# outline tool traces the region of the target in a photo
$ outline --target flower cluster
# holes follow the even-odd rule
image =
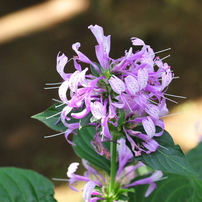
[[[87,202],[94,202],[102,200],[106,200],[106,201],[110,200],[115,202],[119,200],[122,194],[126,192],[130,192],[129,187],[133,187],[139,185],[150,184],[145,194],[145,197],[148,197],[156,187],[155,181],[162,180],[163,173],[158,170],[152,173],[148,172],[144,174],[141,179],[137,180],[135,179],[139,176],[137,170],[140,168],[146,166],[141,162],[136,163],[138,164],[132,165],[127,165],[128,162],[132,161],[133,155],[125,143],[125,139],[121,138],[118,142],[117,152],[119,153],[118,168],[116,175],[116,180],[115,185],[116,189],[122,191],[118,191],[112,195],[108,192],[108,183],[107,178],[104,174],[100,174],[99,172],[89,165],[89,164],[86,160],[82,159],[82,162],[87,171],[85,172],[83,176],[75,174],[76,171],[80,163],[75,162],[71,164],[68,168],[67,175],[69,179],[69,184],[71,189],[78,191],[73,185],[78,181],[82,181],[86,182],[83,191],[83,199]],[[131,183],[131,179],[133,180]]]
[[[98,63],[92,61],[78,49],[81,47],[79,41],[71,46],[78,56],[72,57],[76,71],[73,73],[66,73],[64,69],[66,65],[70,60],[63,54],[58,53],[57,60],[57,72],[62,76],[63,81],[59,88],[59,96],[62,102],[65,106],[62,111],[60,117],[61,121],[68,128],[65,132],[65,136],[68,142],[74,144],[68,139],[69,134],[74,132],[81,127],[82,120],[85,119],[89,125],[94,125],[97,129],[95,136],[94,145],[99,145],[101,141],[110,141],[112,138],[112,132],[117,133],[121,136],[126,138],[130,144],[135,156],[140,156],[143,152],[147,154],[156,151],[159,145],[153,138],[163,135],[164,124],[161,118],[169,113],[166,104],[165,92],[173,78],[173,74],[170,67],[167,63],[163,63],[162,59],[156,56],[154,52],[150,46],[145,44],[142,40],[134,37],[131,39],[133,46],[141,48],[134,53],[132,47],[127,51],[123,57],[117,59],[113,59],[109,57],[110,47],[110,36],[105,36],[102,27],[97,25],[91,26],[89,28],[96,38],[98,45],[95,46],[95,51]],[[82,63],[86,63],[88,67],[82,69]],[[144,131],[138,130],[139,125],[143,126]],[[67,97],[67,92],[70,92],[70,98]],[[80,122],[74,120],[80,120]]]

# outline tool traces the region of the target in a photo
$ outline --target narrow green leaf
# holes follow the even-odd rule
[[[200,142],[197,147],[189,151],[186,155],[190,163],[195,171],[199,174],[199,178],[202,180],[202,166],[201,162],[202,146],[202,142]]]
[[[155,182],[157,185],[157,189],[153,191],[151,195],[146,198],[144,196],[148,188],[148,185],[144,185],[134,186],[135,192],[133,193],[129,192],[128,195],[130,199],[129,202],[136,202],[134,201],[143,202],[155,202],[159,201],[168,202],[198,202],[202,201],[202,181],[197,179],[193,177],[183,175],[167,173],[168,174],[163,174],[169,178],[166,179],[161,181]]]
[[[3,167],[5,168],[0,168],[0,201],[7,202],[30,202],[34,201],[47,202],[56,202],[53,195],[54,195],[54,187],[51,181],[50,181],[41,175],[33,171],[25,169],[21,169],[12,167]]]
[[[95,133],[95,127],[91,126],[87,126],[82,128],[78,131],[78,135],[74,135],[74,137],[73,141],[76,145],[77,146],[73,146],[73,148],[76,154],[81,158],[85,159],[91,163],[93,165],[99,168],[105,170],[108,174],[110,171],[110,161],[104,157],[99,155],[95,150],[91,144],[90,142],[93,140]]]

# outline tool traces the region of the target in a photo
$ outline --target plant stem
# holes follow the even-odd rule
[[[113,192],[115,183],[116,172],[117,170],[116,162],[117,154],[116,150],[117,146],[117,138],[116,134],[112,134],[113,136],[112,142],[111,143],[110,148],[111,160],[110,158],[111,163],[110,178],[109,190],[109,194]]]

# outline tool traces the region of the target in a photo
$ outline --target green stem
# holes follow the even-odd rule
[[[109,190],[109,194],[113,192],[115,183],[115,180],[117,168],[116,168],[117,166],[116,165],[117,151],[116,153],[117,145],[117,138],[116,134],[112,134],[113,136],[113,138],[110,146],[111,162],[110,178]]]

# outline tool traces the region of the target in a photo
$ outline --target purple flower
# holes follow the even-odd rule
[[[135,180],[139,175],[137,170],[146,166],[142,162],[132,163],[133,159],[133,155],[129,148],[126,146],[125,139],[122,138],[118,140],[117,150],[118,156],[117,162],[118,160],[118,167],[116,175],[115,182],[117,190],[122,189],[122,190],[139,185],[149,184],[149,188],[145,194],[145,197],[149,196],[156,187],[155,182],[162,179],[163,175],[161,171],[156,171],[152,173],[150,177],[144,177],[140,180]],[[67,173],[68,178],[69,176],[69,184],[71,189],[78,191],[73,185],[78,181],[85,181],[86,183],[83,190],[83,197],[86,202],[91,202],[99,200],[104,200],[109,197],[110,197],[110,193],[106,192],[108,185],[109,187],[108,180],[109,176],[103,175],[101,174],[89,164],[89,162],[83,159],[82,162],[87,171],[85,172],[83,176],[75,174],[76,171],[80,163],[74,163],[70,164]],[[114,193],[113,192],[114,196],[118,202],[119,196]],[[150,175],[150,172],[145,173]],[[126,189],[125,192],[129,192]]]
[[[75,191],[79,191],[72,185],[76,182],[79,181],[88,181],[90,180],[86,177],[79,175],[74,174],[78,168],[79,164],[80,163],[75,162],[75,163],[70,164],[69,168],[68,166],[67,176],[70,178],[69,183],[70,188]]]
[[[139,180],[135,181],[131,183],[130,181],[134,180],[138,175],[135,171],[139,168],[145,165],[141,162],[139,162],[135,165],[131,165],[127,166],[127,165],[133,157],[132,153],[126,145],[124,139],[120,139],[119,142],[117,149],[119,156],[119,167],[118,169],[116,178],[120,181],[121,179],[122,187],[125,188],[126,188],[139,185],[148,184],[149,184],[149,187],[145,194],[145,197],[148,197],[153,191],[157,186],[154,182],[157,181],[164,179],[162,178],[163,174],[162,171],[157,170],[149,177]],[[126,184],[127,182],[127,185],[123,185]]]
[[[142,124],[147,134],[150,139],[154,136],[155,136],[156,132],[155,126],[154,123],[150,117],[148,115],[148,117],[142,120]]]
[[[99,45],[95,46],[96,55],[99,62],[102,67],[102,68],[107,69],[109,66],[109,61],[110,43],[110,36],[104,36],[104,33],[103,28],[97,25],[93,26],[91,24],[88,28],[90,29],[96,38],[98,44]]]
[[[95,185],[101,186],[103,182],[104,184],[105,182],[105,180],[103,176],[92,167],[89,164],[86,160],[82,159],[82,162],[84,166],[87,170],[84,175],[84,176],[79,175],[75,174],[76,170],[78,169],[79,163],[75,162],[70,164],[69,168],[68,166],[67,176],[70,178],[69,182],[70,188],[76,191],[78,190],[74,188],[73,184],[78,181],[85,181],[87,182],[92,181],[96,184]],[[92,176],[92,180],[91,178]]]
[[[117,77],[113,75],[112,77],[111,75],[111,77],[108,81],[110,85],[113,90],[114,91],[118,94],[120,95],[121,94],[126,90],[125,85],[125,84],[122,80]]]
[[[129,148],[126,146],[125,139],[121,138],[118,142],[117,146],[118,158],[119,166],[116,176],[119,177],[125,166],[133,157],[133,155]]]
[[[68,60],[68,59],[63,53],[60,57],[60,53],[58,53],[57,58],[57,66],[56,68],[58,72],[64,80],[68,78],[70,75],[71,74],[66,74],[64,71],[65,66]]]
[[[129,74],[126,78],[125,76],[125,84],[126,82],[127,89],[130,94],[134,96],[137,95],[137,91],[138,93],[140,89],[139,84],[136,78],[130,75]]]
[[[77,191],[78,191],[73,185],[78,181],[85,181],[86,183],[83,190],[83,198],[84,198],[86,202],[91,202],[95,200],[96,202],[95,198],[91,199],[91,195],[101,195],[100,193],[94,192],[95,187],[97,186],[101,187],[105,185],[106,181],[104,177],[98,172],[93,168],[92,168],[86,160],[82,159],[82,162],[84,166],[87,170],[84,174],[84,176],[75,174],[76,170],[78,169],[79,163],[75,162],[75,163],[70,164],[69,168],[68,166],[67,176],[69,179],[69,185],[72,190]],[[98,197],[98,199],[103,199],[102,197]]]
[[[130,184],[125,186],[125,188],[127,188],[133,186],[141,185],[145,184],[149,184],[149,188],[147,190],[145,194],[145,197],[147,197],[152,193],[155,188],[156,190],[157,185],[153,182],[161,180],[163,175],[162,171],[156,170],[150,177],[139,180],[136,181]]]
[[[167,63],[163,63],[160,57],[156,56],[152,48],[139,38],[133,37],[131,40],[133,46],[139,46],[140,50],[133,52],[133,47],[129,48],[122,57],[115,59],[110,58],[110,35],[106,36],[104,34],[103,28],[97,25],[90,25],[89,28],[98,42],[95,47],[95,51],[98,63],[94,62],[78,49],[82,45],[78,42],[71,46],[77,55],[73,57],[73,63],[75,68],[75,72],[71,74],[65,73],[64,69],[68,62],[68,58],[63,54],[57,54],[57,70],[63,80],[58,92],[61,100],[64,105],[60,119],[64,125],[68,128],[65,134],[68,141],[68,136],[71,132],[75,134],[80,127],[79,120],[85,118],[91,116],[87,124],[94,125],[97,130],[95,135],[103,138],[96,138],[96,145],[102,145],[97,141],[109,141],[112,137],[111,131],[116,130],[123,136],[128,139],[136,155],[141,155],[142,152],[148,153],[156,151],[158,143],[152,138],[163,134],[164,124],[161,118],[168,114],[165,95],[167,89],[173,78],[173,74],[170,67]],[[138,137],[143,140],[143,149],[134,141],[134,130]],[[135,128],[140,125],[144,128],[145,133],[140,132]],[[124,120],[120,122],[120,114],[124,114]],[[157,132],[155,127],[160,127],[161,131]],[[66,95],[70,91],[70,97]],[[75,119],[79,121],[75,124]]]
[[[91,198],[92,195],[99,195],[97,196],[101,195],[102,196],[99,192],[95,192],[94,189],[96,185],[97,184],[93,181],[88,181],[85,185],[83,191],[83,198],[85,201],[86,202],[95,202],[100,200],[104,200],[106,198],[100,197],[95,197]]]
[[[143,152],[147,154],[152,153],[150,152],[155,152],[159,145],[158,144],[155,140],[151,139],[148,135],[142,134],[141,132],[132,130],[130,129],[128,130],[124,129],[124,131],[126,135],[126,137],[129,142],[131,146],[131,148],[133,152],[136,157],[141,155],[142,153]],[[142,145],[137,144],[134,139],[134,138],[131,137],[135,137],[142,140]]]

